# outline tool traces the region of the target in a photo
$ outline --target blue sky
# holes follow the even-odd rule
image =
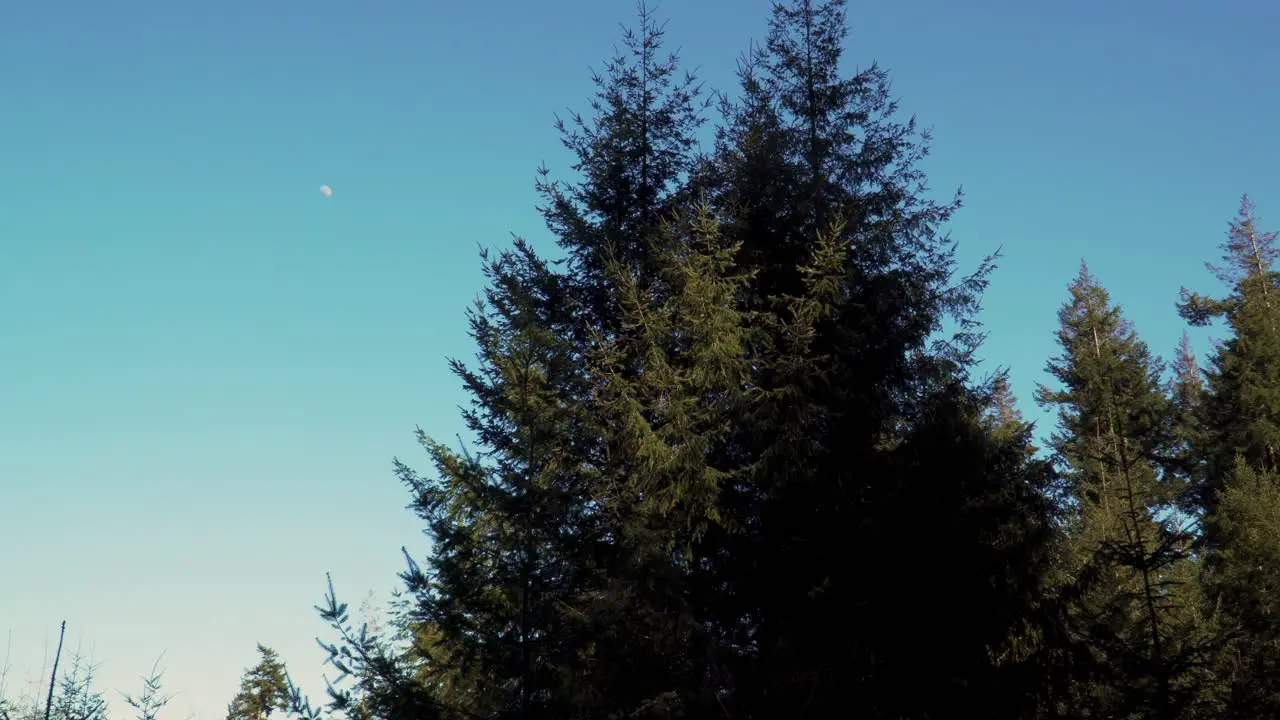
[[[219,2],[10,0],[0,19],[0,634],[12,631],[11,690],[34,672],[61,619],[69,620],[69,640],[102,661],[102,684],[131,691],[163,650],[175,720],[220,718],[257,641],[274,646],[311,691],[321,689],[316,612],[328,570],[352,604],[394,588],[403,544],[420,556],[427,547],[389,464],[396,455],[427,470],[413,428],[448,439],[461,429],[456,406],[466,400],[445,365],[446,356],[472,356],[461,312],[482,287],[476,245],[502,245],[513,232],[550,247],[535,206],[534,170],[543,160],[557,173],[569,164],[552,126],[553,112],[587,108],[591,66],[599,66],[634,13],[632,0],[446,2]],[[1213,259],[1242,192],[1251,192],[1267,227],[1280,227],[1280,100],[1272,90],[1280,6],[1263,0],[1210,3],[903,0],[852,4],[850,66],[877,60],[891,69],[903,109],[935,129],[935,151],[926,165],[939,195],[964,185],[967,203],[950,227],[967,267],[1000,245],[1006,255],[985,299],[989,362],[1008,365],[1025,409],[1053,346],[1055,313],[1083,255],[1157,353],[1170,354],[1184,327],[1173,309],[1181,285],[1217,291],[1202,263]],[[766,28],[767,0],[668,0],[669,39],[712,86],[731,90],[735,57]]]

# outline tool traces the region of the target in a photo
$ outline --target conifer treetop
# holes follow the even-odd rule
[[[1225,298],[1217,299],[1192,292],[1184,287],[1181,291],[1180,313],[1192,326],[1206,326],[1218,317],[1230,316],[1250,297],[1256,296],[1267,302],[1276,294],[1274,265],[1280,251],[1276,246],[1278,232],[1260,230],[1254,203],[1247,194],[1242,196],[1236,219],[1230,221],[1226,239],[1221,244],[1223,264],[1206,263],[1207,268],[1231,290]]]

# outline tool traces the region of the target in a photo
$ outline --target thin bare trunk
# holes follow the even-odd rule
[[[532,372],[534,349],[531,342],[527,349],[521,381],[522,387],[522,412],[525,428],[526,458],[525,513],[522,543],[520,615],[521,650],[521,686],[520,705],[522,718],[529,718],[531,701],[534,688],[533,655],[530,646],[529,598],[534,570],[534,548],[530,537],[533,521],[532,512],[533,504],[530,497],[536,481],[534,468],[535,454],[530,414],[530,376]]]
[[[1105,458],[1099,457],[1099,475],[1101,483],[1101,489],[1099,500],[1104,512],[1109,515],[1109,509],[1107,485],[1107,470]],[[1100,342],[1096,326],[1094,324],[1091,328],[1095,349],[1095,358],[1101,363]],[[1095,425],[1095,437],[1099,447],[1102,447],[1102,430],[1101,421]],[[1104,540],[1109,539],[1110,531],[1108,527],[1104,526]]]
[[[806,79],[806,95],[807,99],[809,155],[812,175],[812,191],[816,210],[820,194],[821,176],[821,158],[819,150],[817,97],[816,80],[814,76],[815,69],[813,30],[813,10],[811,2],[806,2],[805,11]],[[824,218],[816,214],[815,219],[820,228]]]
[[[1138,506],[1132,474],[1133,470],[1127,437],[1122,437],[1116,427],[1116,410],[1113,397],[1108,390],[1106,398],[1106,416],[1113,460],[1119,460],[1121,478],[1124,484],[1126,511],[1128,518],[1127,539],[1133,557],[1137,562],[1143,585],[1143,596],[1150,634],[1152,669],[1158,676],[1159,690],[1157,705],[1160,719],[1170,716],[1170,695],[1168,674],[1165,661],[1150,565],[1150,557],[1143,533],[1143,515]],[[1096,357],[1101,360],[1099,335],[1095,324],[1092,329]]]
[[[45,720],[50,720],[52,702],[55,686],[57,674],[57,669],[65,635],[66,622],[65,620],[61,622],[60,636],[58,646],[55,654],[47,698],[45,714]]]
[[[1269,309],[1268,287],[1269,283],[1259,248],[1257,243],[1256,234],[1252,225],[1252,220],[1249,220],[1248,237],[1253,250],[1255,261],[1261,284],[1265,304]]]
[[[1127,441],[1128,438],[1120,438],[1120,452],[1121,468],[1126,488],[1128,512],[1133,534],[1133,540],[1139,551],[1135,556],[1138,560],[1143,583],[1143,589],[1151,638],[1153,669],[1158,675],[1160,694],[1158,701],[1160,710],[1160,718],[1169,717],[1169,680],[1164,661],[1163,646],[1159,630],[1159,622],[1150,566],[1150,559],[1142,532],[1143,523],[1135,498]],[[1113,432],[1113,444],[1116,439]]]

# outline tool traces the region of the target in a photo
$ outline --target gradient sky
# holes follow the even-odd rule
[[[11,632],[10,692],[20,692],[65,618],[69,641],[102,662],[102,686],[133,691],[162,651],[173,701],[169,719],[218,720],[258,642],[275,646],[307,689],[322,689],[316,636],[327,633],[311,607],[322,599],[326,570],[353,606],[374,589],[383,597],[397,584],[401,544],[422,556],[427,543],[390,468],[393,455],[429,469],[412,436],[415,425],[446,440],[458,432],[461,391],[445,365],[446,356],[472,357],[461,312],[482,287],[476,245],[503,245],[514,232],[549,248],[532,187],[538,163],[568,167],[551,120],[566,107],[587,110],[590,70],[611,53],[619,22],[633,18],[633,0],[209,2],[6,0],[0,8],[0,634]],[[1170,354],[1183,328],[1174,308],[1180,285],[1218,291],[1202,262],[1214,259],[1242,192],[1253,194],[1266,227],[1280,226],[1280,98],[1274,91],[1280,5],[1269,0],[1053,2],[900,0],[852,4],[849,67],[877,60],[891,69],[904,109],[935,129],[935,150],[927,165],[939,194],[964,184],[967,205],[950,226],[967,267],[1002,244],[1006,255],[985,300],[989,363],[1008,365],[1025,410],[1053,346],[1055,315],[1083,255],[1157,353]],[[735,57],[765,30],[768,0],[667,0],[670,40],[713,87],[731,90]]]

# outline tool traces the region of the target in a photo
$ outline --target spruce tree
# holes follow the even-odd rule
[[[562,378],[578,376],[572,345],[550,330],[540,314],[543,307],[555,307],[536,298],[540,289],[558,293],[556,279],[522,242],[515,251],[502,252],[486,266],[491,282],[485,303],[471,313],[472,334],[480,348],[480,365],[475,369],[452,363],[474,398],[464,418],[484,449],[480,452],[459,452],[422,435],[436,466],[435,478],[423,478],[399,463],[396,470],[415,494],[413,508],[426,520],[433,544],[428,573],[411,568],[404,578],[416,601],[414,616],[441,636],[441,651],[431,658],[435,683],[455,689],[441,700],[452,710],[478,715],[553,716],[571,702],[573,670],[582,647],[574,643],[586,633],[572,612],[589,570],[585,562],[601,540],[584,501],[588,476],[573,453],[575,435],[592,426],[581,402],[561,394]]]
[[[1206,325],[1218,318],[1225,319],[1230,334],[1212,356],[1206,386],[1198,411],[1200,426],[1194,440],[1192,459],[1199,475],[1192,477],[1191,504],[1203,518],[1207,603],[1220,611],[1220,620],[1228,636],[1218,666],[1226,712],[1233,717],[1272,717],[1280,712],[1280,682],[1276,682],[1276,649],[1280,644],[1280,628],[1272,609],[1272,598],[1280,588],[1280,575],[1274,570],[1280,538],[1280,492],[1277,453],[1280,442],[1280,308],[1274,263],[1280,250],[1276,246],[1277,233],[1261,231],[1252,202],[1245,195],[1223,245],[1223,267],[1209,266],[1232,291],[1225,297],[1215,299],[1184,291],[1180,311],[1194,325]]]
[[[1017,432],[1026,426],[1026,422],[1017,406],[1016,396],[1012,390],[1007,371],[995,375],[990,384],[990,407],[988,413],[988,421],[990,429],[994,432]]]
[[[1060,387],[1039,387],[1036,400],[1058,410],[1059,428],[1050,442],[1066,479],[1071,507],[1067,524],[1064,569],[1070,580],[1064,589],[1071,600],[1070,628],[1090,650],[1092,662],[1075,690],[1082,695],[1072,704],[1109,717],[1182,718],[1195,695],[1199,667],[1193,667],[1202,642],[1195,589],[1186,587],[1191,574],[1191,537],[1169,511],[1176,504],[1178,487],[1168,485],[1159,470],[1171,410],[1160,379],[1162,368],[1099,283],[1083,265],[1059,314],[1058,342],[1063,352],[1045,368]]]
[[[1232,290],[1225,298],[1211,298],[1185,290],[1178,310],[1193,326],[1204,326],[1219,318],[1225,320],[1231,334],[1212,357],[1202,415],[1204,479],[1193,488],[1195,505],[1207,516],[1214,512],[1217,497],[1235,470],[1237,454],[1250,466],[1261,471],[1275,472],[1280,466],[1276,448],[1280,448],[1280,322],[1280,298],[1273,266],[1280,249],[1276,247],[1277,233],[1259,229],[1253,204],[1246,194],[1241,201],[1238,217],[1230,223],[1227,238],[1222,246],[1224,265],[1208,267]]]
[[[705,120],[702,113],[708,103],[694,74],[682,73],[679,55],[664,52],[665,32],[643,0],[638,6],[638,28],[623,30],[623,52],[608,61],[604,73],[592,76],[597,90],[591,102],[593,116],[573,113],[568,120],[556,119],[564,146],[572,153],[580,180],[574,183],[552,180],[548,168],[540,168],[537,186],[543,199],[540,209],[560,248],[566,253],[566,276],[571,280],[574,340],[581,344],[590,342],[591,327],[612,332],[619,313],[610,267],[619,263],[644,283],[654,272],[650,240],[673,210],[691,200],[684,183],[696,166],[696,133]]]
[[[274,712],[287,709],[288,703],[288,689],[286,668],[273,649],[258,643],[256,650],[260,657],[258,662],[252,667],[246,670],[242,677],[238,691],[228,705],[227,720],[266,720]]]
[[[775,4],[767,42],[741,68],[743,100],[728,107],[715,158],[697,177],[715,198],[743,269],[752,276],[743,305],[754,312],[751,360],[762,397],[724,450],[753,471],[723,489],[723,511],[733,527],[705,551],[714,579],[732,591],[719,600],[717,628],[738,653],[728,673],[734,712],[779,717],[805,713],[921,717],[946,707],[977,707],[994,698],[971,688],[994,689],[987,650],[1006,641],[1039,577],[1037,534],[1044,512],[1024,445],[1000,448],[983,426],[983,405],[965,383],[979,335],[971,321],[990,265],[955,279],[954,247],[940,231],[959,201],[939,205],[926,197],[918,161],[927,153],[928,135],[897,119],[886,72],[875,66],[844,78],[839,67],[845,33],[845,3],[798,1]],[[961,572],[954,606],[983,607],[984,618],[961,620],[932,602],[935,578]],[[935,643],[944,628],[967,630],[942,649]],[[1028,532],[1025,543],[992,543],[993,535]],[[960,328],[949,338],[939,334],[948,317]],[[1012,527],[1023,512],[1028,526]]]
[[[663,615],[674,588],[646,595],[628,591],[662,576],[680,580],[667,538],[635,531],[633,504],[620,500],[633,493],[621,430],[604,425],[614,411],[601,405],[598,362],[602,346],[612,347],[611,372],[629,382],[647,369],[650,359],[620,352],[645,340],[625,319],[618,284],[623,277],[646,299],[662,285],[652,245],[664,219],[679,204],[679,181],[688,168],[698,120],[695,79],[678,75],[678,59],[660,56],[662,31],[642,5],[639,31],[623,36],[628,54],[615,58],[596,80],[595,117],[561,124],[565,144],[577,157],[578,184],[539,181],[547,222],[568,256],[559,268],[544,261],[523,241],[485,261],[489,280],[485,298],[470,314],[472,335],[479,348],[477,368],[451,362],[473,399],[463,418],[479,443],[474,452],[421,437],[435,464],[434,478],[421,476],[399,462],[396,471],[414,494],[413,508],[422,516],[435,543],[426,568],[413,564],[404,576],[411,601],[407,616],[415,643],[389,680],[365,682],[390,698],[408,677],[436,701],[447,717],[593,717],[658,708],[672,674],[685,674],[673,660],[686,654],[681,632]],[[330,620],[340,620],[343,607],[334,600]],[[394,658],[380,657],[379,664],[392,668]]]
[[[691,148],[698,122],[695,84],[657,56],[661,33],[642,9],[642,29],[600,82],[596,117],[565,133],[583,179],[575,185],[541,182],[547,220],[568,257],[558,266],[543,262],[523,241],[486,264],[490,288],[470,319],[481,362],[474,368],[452,364],[474,399],[464,418],[479,441],[476,451],[455,450],[423,437],[437,469],[430,479],[397,464],[435,543],[427,566],[406,571],[408,651],[381,646],[354,632],[335,598],[325,612],[342,637],[330,654],[359,659],[357,704],[376,716],[500,717],[928,717],[982,710],[988,716],[1021,717],[1027,697],[1006,688],[1030,677],[1036,665],[992,658],[1031,622],[1048,559],[1045,466],[1031,458],[1029,427],[992,429],[987,391],[967,385],[980,333],[972,319],[991,264],[957,280],[953,247],[940,228],[958,204],[928,201],[919,164],[928,136],[895,119],[886,73],[874,67],[847,80],[839,77],[844,2],[779,3],[765,48],[742,75],[746,97],[731,113],[713,160],[696,169]],[[947,318],[960,330],[942,336]]]
[[[502,377],[502,387],[521,390],[506,407],[492,394],[476,407],[492,415],[467,414],[485,444],[510,457],[544,463],[546,481],[519,466],[506,470],[511,484],[495,489],[479,459],[432,446],[440,474],[457,484],[441,488],[401,469],[420,494],[416,506],[429,520],[438,549],[432,559],[432,577],[413,569],[405,576],[417,599],[412,610],[424,678],[450,710],[478,716],[594,717],[620,712],[630,716],[665,717],[716,704],[706,678],[707,658],[715,653],[684,588],[693,548],[708,525],[718,523],[718,484],[733,471],[710,464],[711,447],[730,431],[732,418],[750,395],[734,293],[741,280],[727,273],[732,258],[707,207],[694,205],[687,216],[675,216],[651,242],[653,277],[642,287],[635,271],[616,261],[605,267],[618,294],[616,332],[608,338],[597,327],[583,376],[593,384],[589,403],[555,394],[544,378],[572,373],[565,344],[537,325],[517,329],[510,320],[532,307],[555,307],[555,303],[514,302],[514,293],[535,283],[508,275],[518,264],[509,253],[490,266],[493,302],[502,304],[500,327],[491,315],[472,314],[474,336],[482,342],[486,377]],[[503,627],[514,627],[513,613],[542,628],[535,647],[544,670],[517,682],[494,682],[512,676],[515,656],[526,657]],[[586,427],[604,450],[593,476],[574,476],[571,450],[554,442],[569,442]],[[525,556],[501,549],[532,547],[542,552],[536,577],[519,563]],[[503,597],[505,587],[525,588],[532,578],[539,582],[526,605]],[[511,448],[521,436],[544,439],[543,450],[528,444],[524,453]],[[536,347],[560,348],[558,369],[550,356],[530,353]],[[473,389],[485,388],[479,374],[463,370]],[[503,417],[511,418],[506,436],[494,429]],[[577,477],[570,493],[553,484]],[[536,404],[533,412],[517,412],[519,403]],[[542,688],[525,702],[523,688]],[[489,544],[492,551],[481,556],[472,549]],[[536,331],[545,345],[530,342]]]

